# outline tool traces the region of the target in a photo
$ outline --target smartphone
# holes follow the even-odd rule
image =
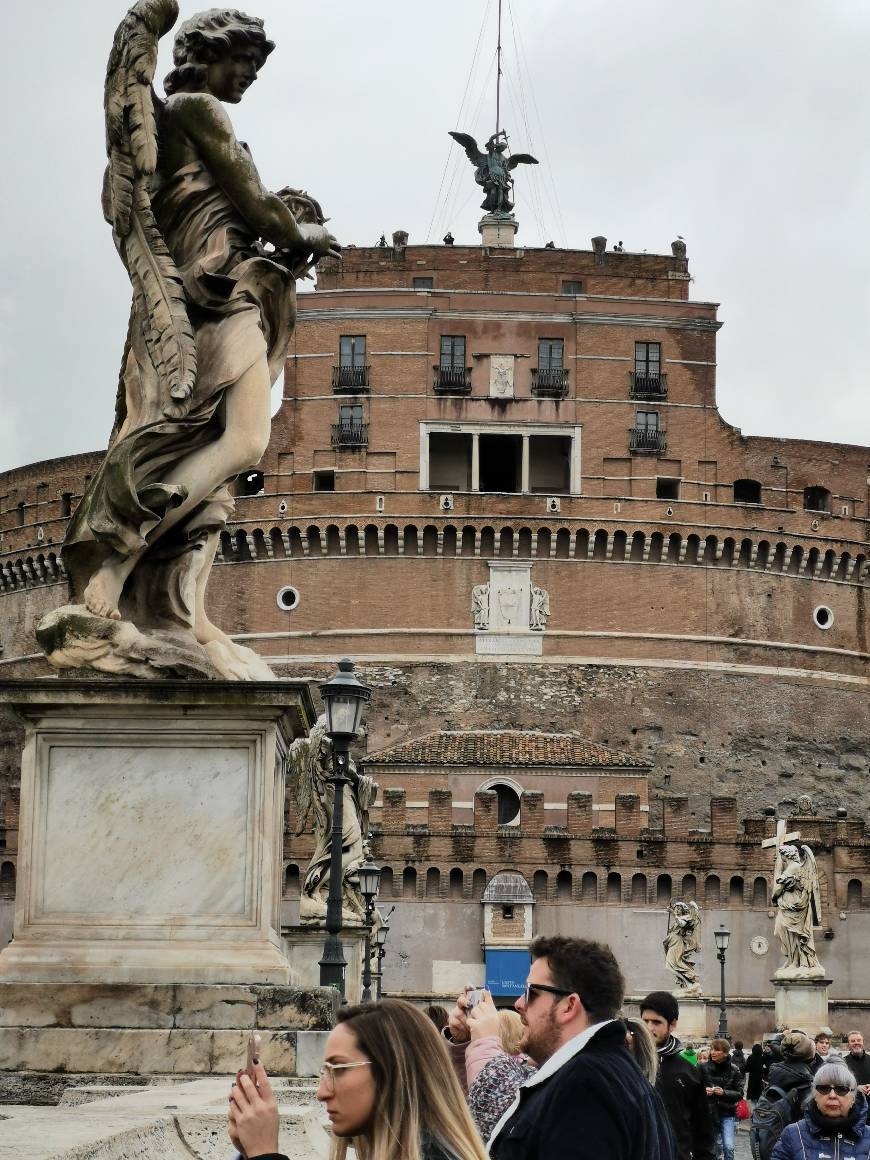
[[[470,1010],[480,1002],[484,994],[484,988],[475,988],[466,993],[466,1009]]]
[[[255,1059],[259,1061],[261,1053],[261,1036],[256,1033],[252,1033],[249,1037],[247,1045],[246,1072],[253,1079],[253,1068]]]

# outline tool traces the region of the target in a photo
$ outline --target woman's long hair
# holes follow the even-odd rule
[[[651,1085],[655,1085],[659,1064],[658,1054],[655,1040],[642,1020],[628,1018],[624,1020],[628,1037],[628,1043],[636,1062]]]
[[[425,1134],[461,1160],[487,1160],[486,1153],[466,1105],[443,1040],[427,1016],[407,1001],[387,998],[380,1003],[343,1008],[337,1017],[355,1036],[360,1049],[370,1061],[377,1094],[371,1125],[362,1137],[335,1139],[332,1151],[333,1160],[343,1160],[351,1142],[360,1160],[421,1160],[421,1140]]]

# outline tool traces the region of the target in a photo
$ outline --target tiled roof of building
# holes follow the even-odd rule
[[[544,766],[563,766],[597,768],[623,768],[650,769],[650,763],[626,753],[611,749],[569,733],[548,733],[516,730],[470,731],[441,731],[400,743],[365,758],[365,765]]]

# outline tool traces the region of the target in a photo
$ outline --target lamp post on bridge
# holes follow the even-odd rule
[[[721,924],[719,928],[713,932],[717,949],[717,955],[720,965],[720,1014],[717,1034],[719,1038],[728,1039],[725,979],[725,973],[726,953],[730,939],[730,931]]]
[[[385,945],[389,932],[389,918],[392,910],[385,915],[381,915],[381,923],[376,930],[374,935],[378,964],[378,969],[376,975],[376,1000],[380,1001],[382,994],[383,962],[386,954]]]
[[[371,986],[372,982],[371,962],[372,948],[372,923],[379,886],[381,870],[372,860],[368,853],[366,859],[360,867],[358,872],[361,892],[363,896],[365,907],[365,929],[364,960],[362,976],[362,1003],[372,1002]]]
[[[346,963],[341,937],[343,884],[342,855],[344,790],[350,779],[348,775],[350,744],[357,734],[364,704],[370,699],[371,690],[359,682],[354,673],[353,662],[343,658],[338,665],[338,672],[319,689],[326,707],[327,733],[332,744],[332,774],[327,780],[333,788],[333,806],[330,842],[330,874],[326,921],[326,937],[320,965],[320,986],[333,986],[344,996]]]

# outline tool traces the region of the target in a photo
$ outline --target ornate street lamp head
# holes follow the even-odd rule
[[[359,868],[358,873],[361,892],[368,905],[377,897],[381,873],[381,868],[367,855],[366,859]]]
[[[730,931],[721,924],[718,929],[714,931],[714,935],[717,951],[724,955],[730,940]]]
[[[360,683],[355,674],[353,662],[345,658],[338,663],[338,672],[326,683],[320,686],[320,692],[326,707],[327,731],[331,739],[351,740],[358,731],[364,704],[370,699],[371,690]]]

